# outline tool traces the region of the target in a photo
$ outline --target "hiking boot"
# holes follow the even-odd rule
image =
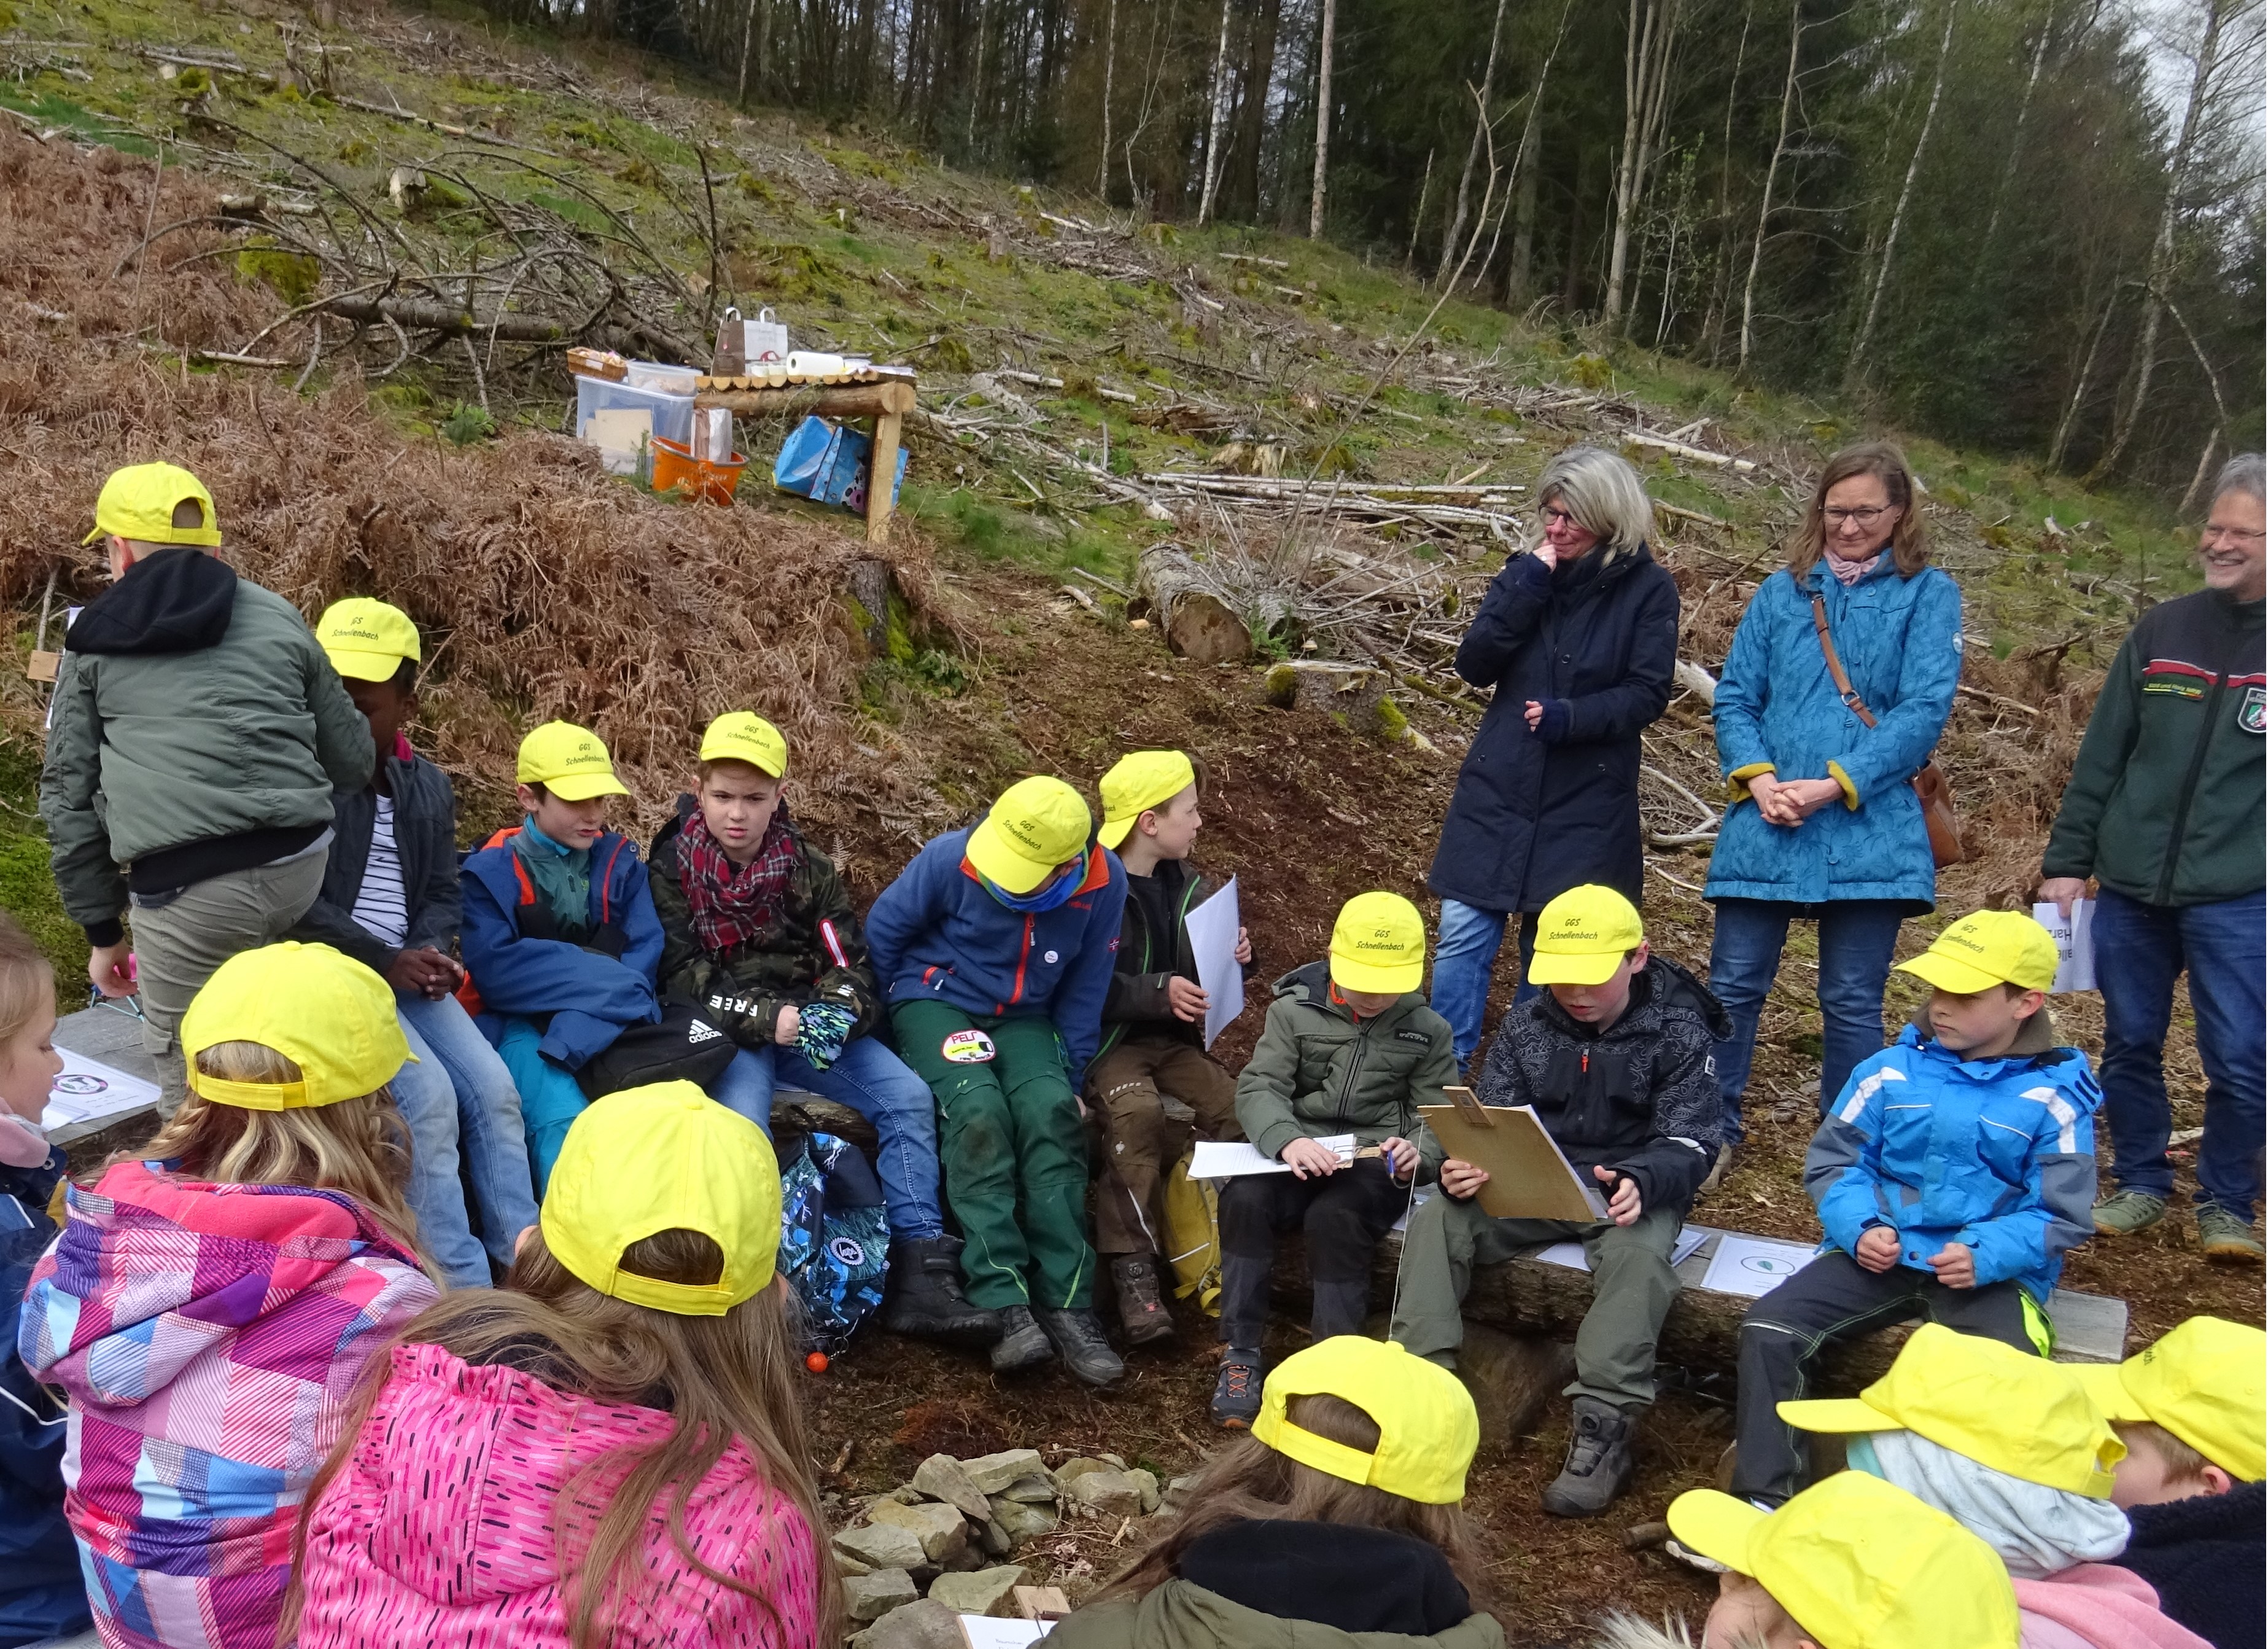
[[[1561,1517],[1587,1517],[1601,1514],[1628,1488],[1635,1471],[1629,1444],[1635,1420],[1631,1415],[1592,1397],[1579,1395],[1574,1400],[1574,1424],[1567,1459],[1561,1473],[1543,1492],[1541,1503],[1546,1512]]]
[[[969,1304],[962,1291],[956,1241],[939,1236],[929,1239],[901,1239],[892,1245],[888,1271],[888,1290],[880,1317],[881,1326],[890,1333],[931,1338],[973,1348],[989,1347],[1001,1338],[1000,1313]]]
[[[1174,1333],[1173,1320],[1161,1296],[1157,1263],[1153,1255],[1128,1254],[1112,1258],[1111,1273],[1123,1332],[1129,1347],[1170,1339]]]
[[[1032,1368],[1052,1359],[1055,1353],[1048,1335],[1039,1327],[1029,1306],[1018,1305],[1005,1307],[998,1313],[1001,1335],[990,1350],[990,1366],[996,1373],[1011,1373]]]
[[[2250,1225],[2233,1211],[2215,1202],[2205,1202],[2197,1207],[2197,1223],[2203,1252],[2209,1260],[2228,1262],[2258,1262],[2264,1259],[2264,1246],[2252,1234]]]
[[[1210,1413],[1216,1424],[1226,1430],[1248,1431],[1262,1407],[1262,1372],[1257,1364],[1231,1357],[1225,1360],[1218,1375]]]
[[[1123,1379],[1124,1364],[1109,1345],[1098,1318],[1092,1310],[1081,1308],[1050,1309],[1036,1307],[1032,1314],[1056,1351],[1075,1377],[1092,1386],[1110,1386]]]
[[[1735,1150],[1732,1142],[1725,1142],[1719,1145],[1712,1165],[1706,1176],[1696,1190],[1696,1196],[1706,1195],[1717,1190],[1731,1169]]]
[[[2094,1224],[2097,1233],[2124,1236],[2135,1234],[2160,1222],[2165,1216],[2168,1203],[2163,1197],[2134,1189],[2121,1189],[2093,1205]]]

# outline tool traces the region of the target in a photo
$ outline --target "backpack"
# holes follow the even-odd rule
[[[1167,1178],[1162,1193],[1167,1254],[1176,1281],[1175,1298],[1195,1298],[1202,1312],[1218,1318],[1222,1284],[1219,1215],[1219,1180],[1191,1179],[1189,1172],[1194,1152],[1185,1152]]]
[[[688,1080],[706,1090],[722,1076],[737,1051],[735,1040],[687,1004],[666,999],[659,1023],[626,1025],[615,1040],[575,1072],[575,1079],[587,1098],[594,1099],[625,1090],[670,1080]]]
[[[856,1146],[830,1134],[812,1133],[796,1148],[782,1169],[783,1224],[777,1265],[800,1303],[806,1349],[835,1355],[882,1302],[890,1240],[883,1194],[873,1169]]]

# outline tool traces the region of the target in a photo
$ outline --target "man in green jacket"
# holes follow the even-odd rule
[[[375,755],[368,726],[296,608],[207,553],[222,542],[210,492],[190,472],[156,462],[115,471],[99,493],[92,541],[105,538],[113,586],[81,611],[70,627],[55,692],[40,795],[55,879],[67,913],[87,932],[90,980],[106,997],[139,994],[151,1053],[173,1056],[180,1015],[211,973],[233,954],[281,940],[318,897],[327,864],[335,789],[357,790],[371,780]],[[134,952],[130,968],[124,926],[130,908]]]
[[[2125,637],[2100,694],[2043,858],[2040,896],[2068,913],[2092,876],[2099,884],[2092,943],[2106,1020],[2100,1078],[2115,1162],[2116,1190],[2093,1210],[2098,1231],[2125,1236],[2160,1222],[2174,1188],[2167,1148],[2171,1121],[2161,1060],[2176,979],[2186,970],[2207,1090],[2195,1192],[2199,1237],[2209,1259],[2257,1262],[2264,1250],[2252,1233],[2264,1122],[2264,785],[2268,785],[2268,654],[2264,654],[2264,607],[2268,605],[2263,457],[2244,454],[2223,467],[2199,549],[2206,588],[2152,608]]]

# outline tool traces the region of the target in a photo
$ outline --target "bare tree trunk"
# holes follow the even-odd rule
[[[748,77],[756,16],[759,0],[747,0],[740,59],[736,106],[744,109],[747,106]]]
[[[1513,181],[1527,176],[1524,225],[1532,236],[1535,202],[1534,183],[1534,138],[1550,74],[1563,41],[1574,0],[1566,0],[1551,47],[1540,70],[1512,166]],[[1476,285],[1493,263],[1501,237],[1506,211],[1499,210],[1492,230],[1489,249],[1473,277]],[[1473,239],[1477,240],[1479,228],[1476,225]]]
[[[1713,366],[1720,357],[1724,321],[1729,308],[1732,270],[1737,254],[1737,232],[1733,224],[1730,200],[1730,176],[1734,120],[1740,81],[1753,19],[1754,0],[1744,0],[1742,23],[1727,99],[1720,161],[1717,219],[1719,226],[1719,248],[1712,284],[1711,305],[1701,331],[1708,361]]]
[[[1098,192],[1102,204],[1108,208],[1109,189],[1108,175],[1111,143],[1111,109],[1114,90],[1116,44],[1116,18],[1117,0],[1108,0],[1106,31],[1105,82],[1103,91],[1101,114],[1101,165],[1099,168]]]
[[[1228,78],[1227,57],[1233,0],[1223,0],[1217,51],[1213,66],[1211,115],[1205,154],[1200,203],[1197,221],[1201,227],[1210,218],[1223,165],[1222,144],[1228,113]]]
[[[2038,82],[2053,32],[2055,17],[2055,0],[2049,0],[2014,126],[2010,149],[1996,193],[1993,208],[1978,251],[1975,268],[1981,272],[1995,239],[2008,191],[2013,183],[2021,154],[2029,106]]]
[[[1872,340],[1891,273],[1896,243],[1930,137],[1941,97],[1953,31],[1957,11],[1957,0],[1947,0],[1945,19],[1931,93],[1921,127],[1887,232],[1873,289],[1858,337],[1845,368],[1846,383],[1855,383]]]
[[[1452,223],[1445,240],[1438,279],[1446,282],[1456,257],[1468,219],[1470,185],[1476,173],[1489,129],[1488,107],[1499,55],[1501,32],[1507,0],[1498,0],[1479,95],[1480,106],[1459,184]]]
[[[1309,239],[1322,239],[1324,226],[1331,108],[1331,84],[1336,22],[1336,0],[1322,0],[1318,68],[1315,137],[1309,228]]]
[[[1624,66],[1625,118],[1616,192],[1616,213],[1603,314],[1610,328],[1619,322],[1623,305],[1623,289],[1636,188],[1644,110],[1653,33],[1658,23],[1659,7],[1655,0],[1646,0],[1642,29],[1638,0],[1630,0]]]
[[[1414,260],[1430,186],[1430,175],[1435,151],[1429,149],[1421,182],[1421,189],[1416,207],[1413,211],[1410,242],[1405,262],[1414,269]]]
[[[2097,356],[2116,304],[2118,285],[2115,279],[2073,385],[2073,391],[2053,435],[2046,462],[2051,470],[2059,468],[2090,384]]]
[[[2177,514],[2187,514],[2205,485],[2212,466],[2212,462],[2220,440],[2220,429],[2217,425],[2209,433],[2191,480],[2177,508]]]
[[[1758,217],[1757,228],[1743,291],[1739,349],[1735,369],[1736,374],[1746,373],[1753,347],[1756,292],[1773,203],[1773,192],[1779,164],[1786,150],[1796,82],[1802,30],[1800,13],[1802,0],[1793,0],[1791,8],[1791,43],[1782,98],[1778,137],[1768,166]]]

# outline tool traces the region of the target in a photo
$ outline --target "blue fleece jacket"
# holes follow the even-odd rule
[[[64,1170],[64,1153],[56,1149],[35,1169],[0,1165],[0,1643],[29,1643],[83,1631],[92,1625],[75,1543],[64,1515],[62,1464],[66,1445],[67,1409],[39,1385],[17,1354],[18,1319],[33,1265],[57,1232],[45,1209]]]
[[[520,918],[538,897],[504,831],[467,856],[460,870],[464,905],[460,942],[463,959],[483,1009],[477,1023],[493,1043],[502,1037],[501,1017],[548,1020],[539,1050],[545,1057],[572,1072],[608,1046],[625,1026],[659,1021],[656,975],[665,938],[637,847],[617,833],[608,832],[591,847],[591,922],[593,929],[617,928],[627,942],[618,958],[596,948],[522,934]]]
[[[1902,1264],[1927,1272],[1929,1256],[1956,1242],[1972,1250],[1978,1286],[2013,1279],[2043,1306],[2054,1290],[2064,1253],[2091,1234],[2095,1173],[2092,1120],[2102,1097],[2082,1051],[2052,1046],[2043,1011],[2008,1056],[1986,1060],[1959,1059],[1909,1024],[1891,1047],[1859,1064],[1808,1149],[1804,1176],[1830,1246],[1855,1253],[1859,1237],[1871,1225],[1892,1226],[1900,1237]]]
[[[939,1000],[980,1017],[1048,1016],[1064,1041],[1072,1085],[1079,1088],[1100,1043],[1101,1011],[1113,972],[1127,890],[1124,872],[1114,854],[1091,844],[1082,886],[1067,903],[1051,911],[1028,913],[1010,910],[988,892],[965,861],[965,829],[929,841],[873,906],[865,924],[870,958],[888,1003]]]

